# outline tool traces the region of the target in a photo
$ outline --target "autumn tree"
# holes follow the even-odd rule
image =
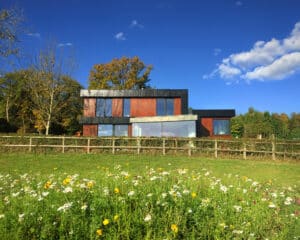
[[[26,129],[29,129],[32,122],[32,116],[31,105],[32,105],[29,86],[25,78],[32,73],[28,70],[18,70],[20,71],[10,72],[5,74],[0,80],[0,117],[5,118],[6,122],[10,125],[16,128],[21,130],[22,132],[26,132]]]
[[[19,49],[17,48],[16,44],[18,41],[18,35],[21,30],[21,23],[23,22],[23,18],[22,13],[21,11],[15,8],[12,8],[8,9],[1,9],[0,12],[0,56],[3,57],[7,57],[14,54],[18,53]]]
[[[95,64],[90,72],[89,81],[89,89],[118,89],[116,90],[125,89],[140,89],[150,87],[146,84],[150,81],[149,76],[152,69],[152,65],[146,65],[137,57],[129,58],[123,57],[119,59],[114,59],[110,62],[105,64]]]
[[[79,97],[79,90],[81,87],[79,83],[67,76],[66,71],[67,66],[65,65],[64,58],[58,54],[55,45],[50,45],[44,50],[40,51],[36,62],[33,68],[33,74],[28,79],[30,86],[33,104],[33,113],[35,117],[35,128],[40,132],[46,131],[44,132],[48,136],[50,128],[53,123],[58,123],[61,119],[61,114],[64,109],[68,109],[68,105],[75,94]]]

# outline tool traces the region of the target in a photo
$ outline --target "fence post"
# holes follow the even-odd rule
[[[273,137],[272,142],[272,160],[276,160],[276,147],[275,140]]]
[[[140,152],[140,147],[141,147],[140,143],[140,139],[141,138],[137,137],[137,153],[139,156]]]
[[[30,137],[29,140],[29,152],[33,151],[32,150],[32,137]]]
[[[112,154],[115,154],[115,139],[113,136],[112,141]]]
[[[218,146],[217,141],[215,138],[214,145],[214,157],[217,158],[218,158]]]
[[[189,140],[188,149],[188,156],[190,157],[192,154],[192,148],[193,144],[192,140]]]
[[[165,138],[163,138],[163,145],[162,143],[163,151],[163,155],[165,155],[166,154],[165,149]]]
[[[243,159],[246,160],[247,154],[246,143],[243,143]]]
[[[90,138],[88,138],[87,141],[87,152],[89,155],[90,151]]]
[[[64,151],[65,145],[65,137],[63,135],[62,140],[62,153],[66,152]]]

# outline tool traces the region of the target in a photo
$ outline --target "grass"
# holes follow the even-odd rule
[[[0,154],[0,196],[3,201],[0,202],[0,233],[3,239],[176,239],[300,239],[300,226],[299,222],[300,204],[300,164],[283,162],[231,160],[161,156],[62,154],[37,155],[31,154]]]

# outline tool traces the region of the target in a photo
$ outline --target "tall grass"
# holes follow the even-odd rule
[[[31,161],[38,166],[41,171],[30,171],[30,166],[16,166],[9,171],[0,171],[0,229],[1,239],[157,239],[300,239],[299,215],[300,211],[299,186],[294,184],[282,186],[274,185],[273,180],[259,181],[237,173],[233,168],[231,173],[227,171],[221,177],[210,169],[201,165],[197,168],[192,164],[186,167],[166,159],[160,163],[143,162],[137,163],[135,158],[122,161],[110,159],[110,164],[105,161],[97,161],[92,170],[86,165],[91,174],[82,170],[88,162],[85,155],[81,163],[72,162],[73,166],[66,167],[62,161],[60,167],[56,161],[54,168],[47,160],[51,156],[43,156],[44,160],[38,159]],[[92,158],[102,158],[101,154]],[[188,161],[182,160],[185,166]],[[77,169],[79,174],[73,172]],[[36,169],[36,165],[31,168]]]

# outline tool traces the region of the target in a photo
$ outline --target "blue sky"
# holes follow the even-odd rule
[[[150,84],[157,88],[189,88],[189,107],[200,109],[235,108],[238,114],[246,112],[251,106],[260,111],[280,112],[291,113],[300,111],[300,0],[294,0],[180,0],[112,0],[108,1],[98,0],[23,0],[15,1],[3,0],[2,7],[16,5],[23,9],[28,31],[22,38],[22,43],[28,55],[54,38],[59,49],[75,53],[78,66],[72,74],[84,87],[88,87],[88,78],[89,72],[94,64],[110,62],[113,58],[139,56],[144,63],[153,65]]]

